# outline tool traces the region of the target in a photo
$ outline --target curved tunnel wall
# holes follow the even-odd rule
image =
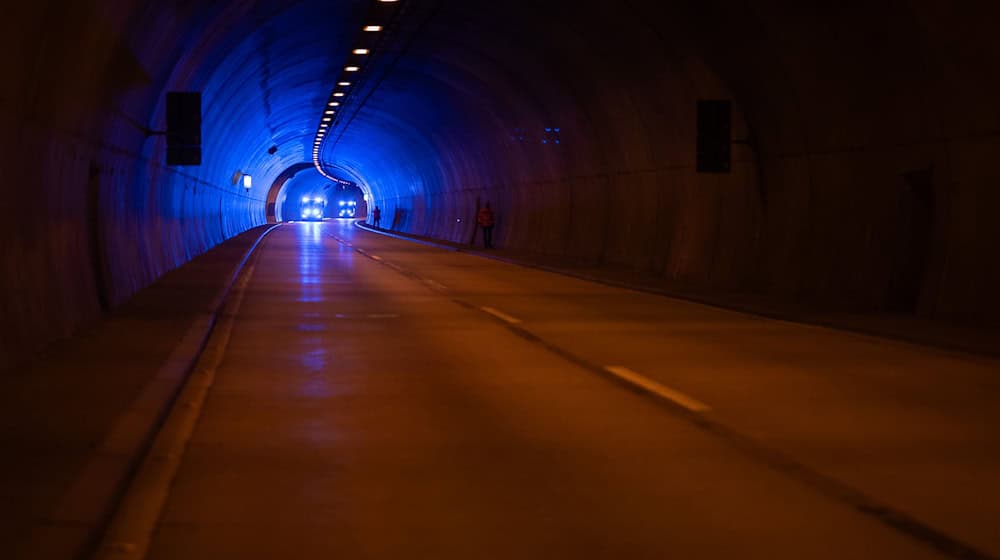
[[[362,110],[331,155],[365,177],[383,211],[383,223],[416,233],[465,242],[472,237],[476,203],[491,202],[498,215],[497,240],[502,246],[595,264],[625,265],[660,274],[676,282],[713,288],[746,287],[758,250],[758,237],[750,234],[761,226],[756,162],[751,151],[737,148],[734,173],[725,177],[694,174],[694,105],[698,98],[730,98],[734,95],[688,44],[667,45],[640,15],[609,7],[537,13],[532,20],[517,19],[505,8],[465,10],[456,5],[430,23],[386,82]],[[747,134],[738,112],[735,135]]]
[[[1000,296],[992,287],[1000,280],[995,246],[1000,229],[988,216],[996,212],[997,109],[990,100],[998,91],[998,45],[986,23],[989,14],[928,1],[894,5],[708,1],[612,5],[474,6],[450,1],[424,29],[326,157],[363,175],[383,209],[383,221],[405,231],[458,241],[470,240],[476,200],[491,201],[498,212],[497,237],[501,246],[594,264],[621,265],[661,275],[668,285],[704,292],[754,292],[807,305],[864,311],[904,311],[997,324]],[[734,135],[753,144],[735,146],[735,169],[728,177],[694,173],[695,100],[718,97],[733,99],[737,110]],[[560,146],[541,143],[544,129],[560,127]],[[899,301],[905,291],[913,292],[913,301]]]
[[[810,305],[870,310],[891,309],[897,280],[916,244],[926,256],[919,264],[918,313],[995,323],[1000,310],[997,209],[999,47],[985,11],[925,0],[899,5],[843,2],[821,7],[783,0],[737,3],[713,0],[612,4],[513,2],[492,5],[444,0],[413,36],[401,39],[401,55],[337,141],[324,147],[323,158],[361,178],[389,227],[445,239],[468,242],[477,199],[497,209],[499,244],[560,259],[632,268],[660,275],[667,284],[708,292],[757,292]],[[0,111],[4,124],[0,169],[4,170],[2,240],[0,369],[35,352],[211,246],[266,219],[267,190],[285,170],[307,159],[320,110],[364,16],[365,1],[167,3],[119,0],[90,6],[63,1],[14,7],[2,23],[4,89]],[[195,169],[163,166],[163,138],[144,134],[163,127],[163,93],[171,89],[204,91],[205,164]],[[734,99],[736,137],[750,137],[754,146],[735,145],[732,175],[700,175],[693,172],[694,101],[717,97]],[[237,170],[255,177],[249,193],[231,181]],[[545,128],[560,128],[557,144]]]
[[[305,160],[314,118],[353,34],[331,32],[330,26],[351,29],[360,24],[364,3],[359,0],[288,2],[159,2],[136,0],[104,2],[50,2],[11,6],[3,19],[0,40],[7,49],[0,69],[6,81],[0,113],[6,133],[1,140],[0,167],[4,172],[0,291],[0,369],[5,369],[96,318],[166,272],[229,237],[265,221],[267,188],[282,171]],[[164,137],[147,133],[164,129],[164,93],[173,90],[203,91],[203,166],[166,167]],[[231,179],[237,170],[254,176],[254,187],[249,193]]]

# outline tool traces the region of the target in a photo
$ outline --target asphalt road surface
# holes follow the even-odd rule
[[[340,222],[286,224],[270,234],[259,249],[215,377],[153,533],[149,558],[413,559],[418,558],[794,558],[798,559],[991,557],[1000,553],[999,376],[998,361],[752,316],[608,286],[370,233]]]

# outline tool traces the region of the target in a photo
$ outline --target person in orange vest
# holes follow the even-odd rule
[[[483,229],[484,248],[493,248],[492,237],[492,233],[495,222],[494,214],[488,202],[480,209],[477,218],[478,225]]]

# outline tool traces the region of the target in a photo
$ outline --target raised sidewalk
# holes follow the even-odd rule
[[[5,558],[60,559],[85,557],[93,547],[129,477],[190,370],[214,324],[221,303],[237,271],[269,227],[259,226],[228,240],[160,278],[103,319],[51,347],[30,364],[0,374],[0,483],[0,554]]]

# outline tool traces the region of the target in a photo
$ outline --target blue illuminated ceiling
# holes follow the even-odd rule
[[[242,174],[253,176],[253,190],[245,193],[255,221],[264,216],[263,207],[273,185],[288,169],[318,161],[323,172],[357,182],[373,199],[404,210],[404,216],[430,218],[427,207],[466,206],[465,196],[433,204],[429,201],[457,186],[485,188],[516,177],[501,177],[490,171],[503,165],[510,123],[540,120],[535,113],[546,110],[536,97],[546,88],[535,81],[535,98],[524,98],[526,75],[542,75],[547,69],[530,64],[508,68],[498,60],[532,58],[531,45],[511,44],[493,30],[494,16],[477,7],[471,20],[464,6],[412,0],[385,4],[379,0],[219,3],[187,14],[194,19],[182,28],[189,41],[179,53],[163,89],[203,91],[203,162],[200,167],[184,168],[184,173],[210,185],[231,186],[237,195],[243,194],[236,184]],[[317,148],[316,137],[332,101],[340,102],[325,139]],[[374,21],[385,25],[381,33],[364,33],[363,28]],[[162,106],[154,115],[150,128],[160,128]],[[372,50],[369,57],[351,53],[360,47]],[[345,75],[346,65],[358,65],[361,71]],[[353,82],[350,88],[337,88],[344,79]],[[330,98],[336,90],[345,93],[345,97]],[[489,7],[497,14],[505,13],[501,7]],[[157,150],[149,149],[149,158],[157,158]],[[156,33],[144,40],[156,41]]]
[[[217,19],[208,25],[209,30],[219,28],[217,33],[204,32],[199,42],[185,54],[175,67],[170,88],[203,91],[203,164],[187,171],[212,184],[229,184],[239,171],[254,176],[254,196],[262,199],[280,172],[310,159],[315,128],[331,89],[363,21],[369,1],[306,0],[298,2],[258,2],[250,9],[234,15],[233,9],[214,14]]]

